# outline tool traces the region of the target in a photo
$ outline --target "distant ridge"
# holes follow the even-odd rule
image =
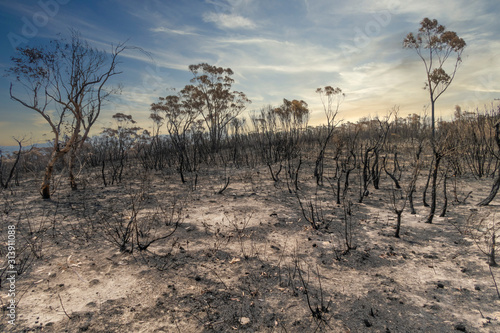
[[[8,155],[13,153],[19,150],[19,145],[14,145],[16,146],[0,146],[0,152],[4,155]],[[51,143],[38,143],[29,145],[24,146],[24,144],[21,150],[26,151],[32,148],[30,147],[44,148],[49,147],[53,144]]]

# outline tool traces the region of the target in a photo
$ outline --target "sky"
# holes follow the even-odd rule
[[[123,72],[109,83],[122,86],[122,94],[111,101],[94,126],[94,134],[112,125],[112,115],[117,112],[129,114],[145,129],[151,128],[150,107],[161,96],[173,94],[173,88],[182,89],[192,77],[187,66],[204,62],[233,70],[235,82],[232,89],[244,92],[252,102],[246,109],[246,115],[268,105],[279,106],[284,98],[304,100],[311,110],[310,125],[316,125],[326,120],[316,88],[327,86],[340,87],[346,96],[340,108],[339,119],[355,121],[361,117],[385,116],[394,106],[399,106],[399,117],[414,113],[423,115],[429,103],[428,92],[423,89],[426,77],[423,63],[414,50],[403,49],[402,41],[409,32],[417,32],[423,18],[436,19],[448,29],[456,32],[468,44],[462,55],[463,61],[452,84],[436,103],[436,117],[451,117],[457,104],[470,111],[492,105],[500,95],[500,2],[496,0],[445,0],[439,1],[369,0],[148,0],[31,0],[0,0],[0,129],[0,146],[16,145],[14,138],[27,138],[32,144],[51,140],[50,129],[39,115],[9,98],[11,78],[4,75],[16,53],[16,46],[42,45],[60,34],[67,37],[71,29],[75,29],[94,46],[108,52],[112,46],[122,42],[145,51],[129,50],[122,53],[119,68]]]

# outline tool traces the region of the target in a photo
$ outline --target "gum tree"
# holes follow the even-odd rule
[[[283,99],[283,104],[279,107],[274,109],[275,112],[280,125],[280,130],[284,133],[283,142],[284,143],[283,150],[284,158],[286,162],[285,168],[287,172],[287,185],[290,193],[298,191],[298,182],[299,172],[302,162],[302,153],[301,148],[305,131],[307,128],[310,112],[308,108],[308,104],[302,100],[291,100]],[[290,180],[294,185],[294,190],[290,189]]]
[[[414,49],[423,62],[425,67],[426,75],[425,89],[429,92],[431,107],[431,114],[432,134],[434,139],[435,127],[435,102],[448,88],[455,77],[458,67],[462,61],[461,55],[466,46],[466,42],[456,34],[456,32],[446,30],[445,26],[439,24],[436,19],[432,20],[425,18],[420,22],[421,26],[415,36],[411,31],[403,41],[403,48]],[[446,61],[454,54],[454,63],[448,71],[444,68]]]
[[[421,21],[421,26],[416,35],[409,33],[403,41],[403,48],[414,49],[423,62],[425,67],[427,80],[425,84],[425,88],[429,93],[431,108],[431,116],[432,136],[431,141],[433,152],[433,162],[431,166],[432,174],[431,203],[430,212],[428,217],[426,223],[432,223],[436,207],[436,191],[439,168],[439,164],[443,157],[443,153],[436,143],[435,126],[435,102],[448,88],[454,79],[459,66],[462,61],[461,55],[466,46],[466,42],[456,34],[456,32],[446,30],[445,26],[439,24],[436,19],[432,20],[425,18]],[[449,68],[445,69],[445,64],[452,54],[454,57],[454,64]]]
[[[217,152],[224,136],[228,125],[234,119],[242,112],[250,101],[244,93],[232,90],[232,85],[235,81],[230,77],[235,73],[229,68],[224,68],[210,65],[206,63],[202,63],[195,65],[190,65],[189,69],[194,76],[191,80],[192,85],[188,85],[182,90],[189,107],[199,112],[208,130],[212,152]]]
[[[18,53],[12,58],[13,66],[8,69],[7,73],[15,79],[10,88],[10,97],[25,107],[38,113],[47,123],[50,127],[53,135],[52,142],[52,151],[46,167],[40,191],[43,199],[51,199],[51,180],[55,164],[68,153],[73,152],[69,162],[71,188],[76,189],[75,179],[71,173],[75,150],[82,146],[88,135],[91,128],[100,114],[104,102],[115,91],[106,88],[111,77],[121,73],[117,70],[118,56],[126,47],[122,44],[113,47],[110,55],[105,52],[94,48],[74,30],[70,41],[62,39],[53,40],[47,45],[18,48]]]
[[[320,150],[315,162],[314,176],[315,176],[317,185],[323,185],[323,179],[324,159],[327,146],[333,136],[337,123],[335,119],[338,113],[340,105],[345,97],[345,95],[340,88],[334,88],[330,86],[327,86],[323,88],[317,88],[316,93],[319,94],[327,120],[326,128],[326,133],[323,135],[319,135],[318,141],[319,141]]]
[[[178,162],[178,170],[182,183],[186,183],[185,172],[192,172],[197,170],[197,158],[196,150],[190,155],[190,145],[195,131],[199,126],[200,120],[197,120],[199,114],[192,104],[192,100],[189,100],[190,90],[183,90],[177,95],[169,95],[164,98],[160,97],[157,103],[151,104],[152,115],[162,114],[170,139],[175,149],[176,155]]]

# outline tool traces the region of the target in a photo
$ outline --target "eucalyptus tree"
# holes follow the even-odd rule
[[[340,106],[340,105],[345,97],[345,95],[340,88],[334,88],[330,86],[325,86],[327,87],[317,89],[316,91],[319,95],[322,103],[325,115],[327,119],[326,128],[326,132],[324,136],[318,136],[320,150],[315,162],[314,176],[315,176],[317,185],[323,185],[323,174],[325,153],[328,144],[333,136],[337,124],[336,119]]]
[[[287,172],[287,185],[290,192],[294,191],[290,188],[289,180],[293,183],[295,193],[298,189],[298,179],[302,161],[301,151],[303,144],[303,138],[308,125],[309,113],[308,104],[302,100],[291,100],[283,99],[283,104],[279,107],[274,109],[274,111],[277,115],[281,130],[284,136],[284,147],[283,145],[284,158],[286,162],[285,168]]]
[[[276,184],[279,180],[280,174],[283,168],[284,152],[284,146],[283,133],[279,130],[277,116],[275,108],[269,105],[267,107],[261,108],[260,112],[256,112],[249,117],[251,121],[256,140],[258,144],[258,150],[261,156],[262,160],[268,168],[272,179]]]
[[[182,183],[186,183],[185,172],[191,172],[196,171],[198,158],[196,151],[196,147],[190,148],[191,142],[193,138],[193,131],[199,127],[200,120],[198,119],[199,115],[198,107],[191,98],[192,88],[187,87],[180,91],[178,95],[171,95],[159,98],[158,102],[152,104],[151,107],[153,117],[157,118],[162,117],[158,114],[163,114],[163,119],[171,141],[175,149],[178,164],[177,169],[181,178]]]
[[[436,19],[432,20],[428,18],[424,18],[419,25],[421,25],[416,35],[411,32],[407,35],[403,42],[403,48],[414,49],[423,62],[425,67],[426,75],[425,89],[429,92],[431,107],[431,114],[432,134],[434,139],[435,131],[435,102],[448,88],[454,79],[459,66],[462,61],[461,55],[466,46],[466,42],[458,36],[456,32],[446,30],[445,26],[439,24]],[[445,62],[454,54],[454,62],[450,68],[445,69]]]
[[[421,25],[416,35],[410,32],[403,41],[403,48],[414,49],[423,62],[426,73],[426,79],[425,88],[429,93],[431,107],[432,145],[434,159],[431,166],[432,174],[431,203],[431,208],[426,223],[432,223],[436,206],[436,190],[439,167],[443,152],[436,143],[435,126],[435,102],[448,88],[452,82],[462,61],[461,55],[466,46],[466,42],[455,33],[457,32],[449,31],[435,19],[424,18],[419,25]],[[452,54],[454,61],[450,67],[445,69],[445,64]]]
[[[235,73],[229,68],[224,68],[210,65],[206,63],[201,63],[196,65],[190,65],[189,69],[194,76],[191,80],[192,85],[187,85],[183,90],[183,94],[193,110],[198,111],[209,133],[210,143],[212,152],[217,152],[224,136],[228,125],[245,109],[247,104],[251,102],[244,93],[232,90],[234,80],[231,76]]]
[[[104,128],[102,134],[104,141],[102,165],[102,177],[104,186],[111,185],[122,182],[124,170],[127,162],[131,156],[132,149],[136,144],[140,134],[141,127],[134,125],[137,123],[132,116],[121,113],[117,113],[112,116],[116,123],[114,128]],[[108,180],[106,180],[106,162],[108,165]]]
[[[91,128],[95,123],[101,112],[104,103],[116,89],[107,89],[110,78],[121,73],[117,69],[119,54],[127,48],[122,43],[113,47],[110,54],[92,47],[78,32],[73,31],[69,42],[61,38],[44,45],[23,47],[17,49],[17,54],[11,58],[13,65],[7,71],[14,79],[10,87],[10,97],[25,107],[34,111],[40,115],[50,127],[52,134],[52,151],[46,167],[40,191],[43,199],[51,199],[51,182],[54,166],[59,160],[69,152],[82,146],[89,134]],[[76,189],[71,163],[74,159],[70,157],[70,181],[72,188]]]

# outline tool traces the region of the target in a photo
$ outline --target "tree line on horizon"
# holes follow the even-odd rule
[[[496,147],[500,148],[497,119],[498,111],[493,108],[468,117],[458,109],[454,119],[449,122],[439,121],[436,129],[435,103],[451,84],[462,61],[461,55],[466,45],[463,39],[434,20],[426,18],[421,21],[419,32],[407,34],[402,47],[415,50],[423,62],[426,74],[425,88],[429,93],[432,119],[423,121],[416,114],[405,118],[400,117],[399,107],[395,106],[385,119],[360,119],[357,124],[343,124],[336,118],[345,96],[341,89],[328,86],[316,90],[321,100],[326,118],[326,123],[316,128],[308,128],[309,108],[305,101],[284,99],[282,105],[265,107],[250,115],[250,120],[239,116],[250,102],[245,93],[233,90],[233,70],[203,63],[188,66],[193,76],[189,84],[177,93],[160,98],[151,105],[153,129],[150,133],[137,127],[132,116],[119,113],[114,114],[115,127],[104,129],[100,136],[90,137],[89,133],[99,116],[106,102],[117,90],[108,84],[109,79],[121,73],[118,68],[120,54],[129,49],[138,49],[121,43],[115,46],[110,54],[91,47],[77,31],[72,31],[71,40],[57,39],[44,46],[19,48],[7,73],[13,80],[10,89],[11,99],[36,112],[49,124],[53,136],[49,157],[43,158],[45,165],[40,192],[43,199],[50,199],[53,189],[51,184],[55,167],[65,164],[71,189],[77,190],[78,182],[75,170],[84,161],[101,169],[104,186],[121,181],[126,160],[130,158],[132,147],[144,168],[158,170],[167,165],[176,169],[183,184],[189,174],[196,178],[201,164],[241,165],[243,157],[248,166],[258,159],[266,166],[272,179],[277,182],[283,170],[290,182],[289,190],[298,189],[299,175],[304,156],[304,145],[309,145],[314,167],[313,175],[318,186],[324,186],[324,171],[326,158],[336,160],[335,175],[350,173],[351,164],[362,171],[363,195],[367,194],[370,184],[377,187],[381,171],[390,159],[394,164],[398,153],[386,157],[391,139],[412,137],[413,142],[419,142],[415,153],[418,157],[429,148],[431,152],[428,163],[431,198],[428,222],[431,223],[436,210],[437,191],[439,175],[450,166],[442,167],[441,163],[459,150],[462,152],[459,172],[468,169],[475,177],[496,176],[490,195],[484,203],[493,199],[500,185]],[[14,160],[14,168],[2,172],[2,186],[7,187],[21,156],[20,150]],[[253,162],[242,151],[249,145],[255,147]],[[343,151],[349,151],[344,162],[338,162]],[[160,136],[161,129],[165,129],[168,135]],[[467,155],[472,144],[472,156]],[[230,183],[227,176],[224,189]]]

